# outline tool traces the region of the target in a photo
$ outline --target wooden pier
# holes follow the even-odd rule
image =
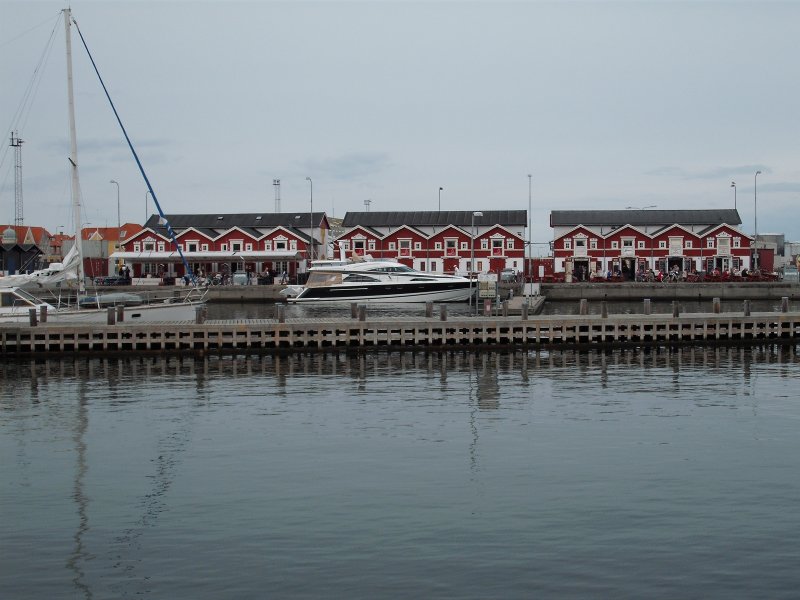
[[[448,319],[443,312],[437,316],[371,319],[362,313],[352,319],[273,319],[225,321],[183,322],[100,325],[78,324],[0,325],[0,350],[5,357],[72,353],[145,352],[185,353],[223,351],[294,351],[339,349],[523,346],[559,346],[731,342],[752,342],[772,340],[797,340],[800,336],[800,312],[731,313],[616,315],[537,316],[459,317]]]

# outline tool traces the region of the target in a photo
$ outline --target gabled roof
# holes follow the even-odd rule
[[[353,227],[359,225],[371,227],[398,227],[402,225],[407,225],[417,227],[454,225],[462,227],[471,227],[473,220],[473,211],[418,211],[416,212],[349,212],[345,215],[342,225],[346,227]],[[483,210],[483,216],[474,216],[474,223],[484,225],[488,223],[510,226],[525,226],[527,222],[527,212],[523,210],[513,210],[499,211]]]
[[[740,236],[748,239],[752,239],[751,237],[744,233],[732,227],[727,223],[722,223],[720,224],[712,225],[696,233],[697,236],[700,237],[704,236],[713,231],[727,226],[728,227],[735,230],[738,233],[742,235]]]
[[[193,227],[199,230],[204,228],[220,230],[227,230],[233,227],[248,228],[271,228],[281,226],[288,228],[297,227],[310,227],[313,220],[313,226],[318,228],[325,219],[325,212],[308,212],[276,213],[263,212],[259,213],[248,213],[182,214],[169,214],[165,216],[173,229],[181,229]],[[159,223],[160,216],[153,213],[148,219],[144,226],[153,229],[164,229]]]
[[[370,227],[362,225],[356,225],[351,229],[345,232],[340,236],[343,237],[347,236],[350,237],[355,231],[360,230],[366,232],[374,236],[379,239],[383,238],[384,234]]]
[[[585,211],[575,210],[562,211],[558,210],[551,212],[550,223],[552,227],[561,226],[572,226],[581,224],[591,226],[621,224],[630,224],[652,226],[675,224],[695,225],[726,223],[739,226],[742,222],[736,209],[703,209],[701,210],[589,210]]]

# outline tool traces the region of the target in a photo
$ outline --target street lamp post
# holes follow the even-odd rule
[[[757,216],[757,178],[761,171],[759,170],[755,172],[754,181],[754,245],[755,249],[754,254],[754,269],[758,269],[758,239]]]
[[[528,220],[527,253],[523,253],[523,258],[524,262],[523,269],[523,284],[526,295],[529,299],[529,287],[527,278],[532,256],[531,236],[532,220],[532,174],[528,174],[529,184]]]
[[[148,218],[148,206],[147,199],[150,192],[151,191],[147,190],[145,196],[145,223],[147,222]]]
[[[438,210],[440,213],[441,209],[441,192],[443,191],[443,187],[439,187],[438,194]]]
[[[310,244],[309,261],[313,258],[314,252],[314,238],[313,215],[313,182],[310,177],[306,177],[306,179],[310,185],[310,227],[311,237]]]
[[[115,180],[110,180],[110,183],[116,185],[117,196],[118,222],[118,229],[121,229],[120,205],[120,198],[119,183]]]
[[[737,207],[737,192],[736,185],[735,181],[732,181],[730,187],[734,188],[734,208],[736,211]]]
[[[475,224],[475,217],[482,217],[483,213],[480,211],[473,211],[471,217],[471,243],[470,266],[470,305],[473,301],[472,283],[476,273],[474,261]],[[477,300],[475,300],[476,309],[477,307]]]

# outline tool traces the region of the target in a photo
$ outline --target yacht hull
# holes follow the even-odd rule
[[[379,303],[459,302],[468,300],[475,288],[470,286],[469,280],[446,282],[414,282],[404,283],[392,282],[364,285],[348,285],[313,287],[307,287],[298,296],[286,299],[291,303],[350,303],[354,302]]]

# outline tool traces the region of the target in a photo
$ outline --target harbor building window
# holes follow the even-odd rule
[[[134,252],[141,252],[141,244],[137,242],[133,244]]]
[[[231,244],[231,251],[234,252],[238,252],[242,251],[242,242],[240,241],[232,241]]]
[[[469,247],[468,242],[464,242],[462,241],[460,245],[462,251],[463,250],[468,250]]]
[[[207,252],[209,249],[209,245],[207,244],[202,244],[201,246],[201,250],[205,252]]]
[[[376,245],[375,240],[369,240],[368,243],[368,250],[373,251],[376,249]]]
[[[707,248],[714,248],[714,238],[709,237],[706,241],[707,241]]]
[[[598,246],[597,239],[593,238],[591,238],[589,244],[589,248],[592,250],[596,250]]]
[[[503,245],[503,239],[492,239],[492,255],[502,255]]]
[[[733,248],[740,248],[741,246],[741,238],[737,237],[734,237],[733,240]]]
[[[637,248],[640,249],[645,249],[645,242],[641,240],[637,242]]]
[[[249,243],[245,244],[245,251],[252,251],[253,249],[252,243]]]
[[[283,251],[287,250],[287,243],[285,239],[280,239],[282,240],[275,240],[274,244],[275,250],[279,251]]]
[[[422,248],[422,243],[420,242],[414,242],[414,249],[417,250],[421,250]]]
[[[666,240],[660,240],[659,243],[659,249],[665,249],[667,248],[667,244]]]
[[[266,251],[271,251],[272,249],[272,241],[270,240],[266,240],[264,246]]]
[[[488,240],[486,239],[482,239],[481,242],[481,249],[484,250],[488,250],[489,245],[488,244]]]
[[[355,253],[359,255],[363,255],[365,250],[365,239],[353,239],[353,249]]]
[[[563,242],[563,246],[565,250],[571,250],[572,248],[572,240],[566,239]]]
[[[512,238],[510,238],[506,240],[506,248],[509,249],[514,249],[514,239]]]
[[[346,251],[349,251],[350,247],[350,245],[349,241],[345,240],[344,240],[340,242],[340,248]]]
[[[296,251],[297,249],[297,240],[291,240],[289,246],[290,246],[290,250]]]
[[[394,242],[389,242],[388,244],[388,248],[391,252],[392,251],[396,250],[396,243]]]
[[[197,252],[198,250],[198,246],[197,242],[189,242],[188,241],[187,246],[189,252]]]
[[[163,242],[158,242],[157,246],[159,252],[164,252],[165,250],[165,243]]]
[[[144,242],[144,251],[149,252],[151,252],[155,250],[155,243],[151,241],[149,242]]]
[[[611,249],[613,249],[615,250],[619,248],[619,242],[617,241],[612,241],[611,244]]]
[[[437,250],[442,250],[442,243],[440,242],[435,242],[434,248]]]
[[[693,242],[690,240],[686,240],[685,243],[685,248],[688,249],[692,249],[693,247]]]

